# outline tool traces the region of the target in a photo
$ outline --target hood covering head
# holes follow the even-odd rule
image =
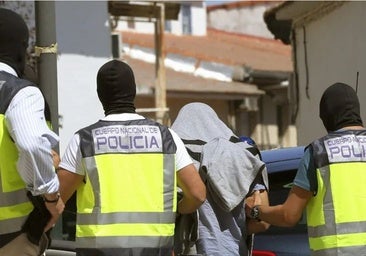
[[[209,200],[208,203],[211,204],[215,201],[217,209],[222,208],[228,213],[233,210],[248,192],[253,181],[259,172],[262,172],[263,182],[268,188],[268,181],[267,172],[261,169],[265,164],[259,159],[259,155],[255,156],[249,150],[245,150],[253,147],[246,141],[240,141],[238,137],[233,132],[219,117],[214,110],[209,105],[198,102],[189,103],[182,107],[171,127],[183,141],[188,152],[191,156],[196,169],[200,171],[201,176],[207,183],[208,199],[214,193],[216,199]],[[231,143],[232,136],[237,138],[236,143]],[[206,181],[210,178],[210,182]]]
[[[28,28],[22,17],[16,13],[8,9],[0,8],[0,62],[3,62],[12,67],[17,73],[20,78],[23,74],[26,60],[26,51],[28,46],[28,42],[29,36]]]
[[[328,132],[335,131],[348,126],[362,126],[362,120],[360,116],[360,106],[358,98],[356,93],[353,88],[348,85],[341,83],[335,83],[326,89],[323,94],[320,101],[319,110],[319,115],[324,125]]]
[[[116,60],[112,60],[104,64],[99,70],[97,76],[97,90],[98,96],[103,106],[104,111],[105,115],[123,113],[135,113],[134,101],[136,93],[136,87],[134,74],[130,66],[125,63],[121,61]]]
[[[231,136],[235,136],[232,130],[228,128],[226,124],[221,120],[213,109],[209,105],[202,103],[198,102],[194,102],[186,105],[181,108],[176,119],[172,125],[172,129],[183,139],[192,140],[199,139],[207,142],[217,137],[221,137],[229,140]]]

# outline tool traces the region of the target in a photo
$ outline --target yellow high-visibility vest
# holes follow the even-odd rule
[[[101,250],[105,248],[119,248],[115,255],[120,255],[122,251],[139,248],[173,248],[173,243],[177,202],[175,160],[176,146],[172,136],[168,129],[151,120],[145,119],[121,122],[101,121],[79,131],[81,152],[86,172],[85,183],[77,192],[77,212],[76,239],[78,248],[97,248]]]
[[[365,255],[366,249],[366,198],[364,190],[366,182],[366,131],[346,131],[332,133],[312,143],[314,161],[317,174],[317,180],[318,188],[317,193],[310,201],[307,208],[307,220],[309,240],[312,255]]]
[[[0,72],[0,143],[0,223],[0,235],[20,231],[21,227],[29,214],[32,211],[33,207],[26,195],[25,184],[18,173],[16,165],[18,158],[18,151],[7,129],[4,116],[9,104],[16,93],[21,89],[28,85],[26,81],[17,78],[5,72]]]

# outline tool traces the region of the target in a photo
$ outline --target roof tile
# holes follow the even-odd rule
[[[277,40],[263,38],[254,36],[224,32],[219,30],[208,29],[206,36],[199,36],[183,35],[179,36],[168,33],[165,33],[165,47],[166,53],[173,53],[195,58],[202,61],[206,61],[215,62],[227,65],[236,66],[240,66],[245,65],[255,69],[273,71],[293,71],[291,56],[291,46],[285,45],[281,42]],[[122,42],[132,47],[136,45],[149,48],[154,48],[154,34],[149,34],[139,33],[128,31],[122,31]]]

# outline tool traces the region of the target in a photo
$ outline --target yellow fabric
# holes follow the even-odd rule
[[[0,115],[0,167],[1,183],[2,189],[1,193],[8,193],[19,190],[25,188],[25,183],[21,178],[18,172],[16,167],[16,163],[18,159],[18,151],[15,145],[11,139],[10,135],[6,127],[4,115]],[[28,215],[33,208],[32,204],[29,202],[19,204],[0,207],[0,220],[3,220],[21,217]]]
[[[1,140],[0,147],[0,170],[2,185],[3,192],[10,192],[25,188],[25,184],[18,173],[16,165],[18,158],[18,151],[10,136],[5,124],[5,120],[4,115],[0,115],[0,142]]]
[[[331,170],[330,181],[332,185],[333,202],[335,213],[336,223],[343,223],[348,222],[363,221],[366,219],[365,215],[366,211],[366,197],[363,192],[364,184],[366,184],[366,179],[364,172],[366,169],[366,163],[360,162],[353,162],[355,163],[335,164],[331,165]],[[327,188],[325,186],[319,170],[317,170],[318,190],[317,195],[310,200],[307,208],[308,226],[317,226],[325,224],[323,205],[323,199]],[[350,191],[350,177],[357,177],[357,179],[352,179],[352,195],[346,191]]]
[[[96,225],[76,225],[76,231],[79,237],[85,237],[92,236],[96,235],[100,237],[107,236],[174,236],[174,224],[156,224],[134,223],[135,224],[129,223],[124,223],[122,224]]]
[[[86,213],[90,213],[92,212],[95,205],[95,199],[94,192],[87,174],[86,172],[85,179],[85,183],[78,188],[77,191],[77,212]]]
[[[88,176],[85,185],[80,187],[77,194],[78,198],[77,203],[78,213],[92,213],[95,202],[95,196],[100,196],[101,205],[100,210],[101,214],[124,212],[128,213],[139,212],[164,212],[164,155],[160,153],[150,153],[148,154],[113,154],[97,155],[95,159],[98,172],[100,190],[98,195],[94,195],[95,191]],[[128,223],[84,225],[76,225],[76,237],[101,236],[173,236],[175,225],[173,220],[171,224],[147,223]],[[176,211],[176,184],[172,192],[174,196],[173,211]]]
[[[52,125],[51,121],[46,120],[48,121],[46,121],[48,127],[50,127],[48,128],[52,130]]]
[[[104,202],[102,209],[102,213],[117,212],[163,212],[163,207],[164,203],[163,198],[163,154],[108,154],[95,157],[98,169],[109,171],[99,172],[101,202]]]
[[[329,167],[329,177],[331,186],[325,184],[329,182],[322,179],[319,168],[317,171],[318,189],[318,194],[310,200],[307,209],[307,223],[309,227],[318,227],[324,225],[327,212],[334,212],[335,219],[333,224],[328,222],[328,225],[335,225],[345,223],[366,222],[366,197],[363,192],[364,185],[366,184],[366,178],[364,174],[366,167],[366,163],[360,162],[351,162],[349,163],[343,163],[331,164]],[[318,250],[330,248],[364,245],[366,240],[366,233],[353,233],[350,229],[347,234],[340,234],[318,237],[309,237],[310,248],[313,250]],[[331,193],[333,204],[324,205],[325,191],[331,189]]]
[[[309,241],[311,245],[311,249],[314,250],[328,249],[335,248],[343,247],[356,246],[363,246],[365,245],[366,237],[366,233],[355,233],[353,234],[337,235],[318,238],[309,238]]]
[[[336,223],[364,221],[366,220],[366,196],[364,192],[364,188],[366,183],[366,177],[365,173],[366,169],[366,163],[358,162],[342,164],[335,164],[331,166],[331,172],[330,181],[332,185],[333,202],[335,210]]]
[[[99,170],[108,170],[98,172],[100,185],[100,195],[102,204],[101,213],[120,212],[163,212],[163,184],[163,154],[107,154],[105,155],[100,155],[95,158]],[[77,207],[79,213],[91,213],[93,209],[95,200],[94,189],[86,176],[86,183],[78,189],[78,194]],[[176,208],[176,202],[175,202],[174,211]]]
[[[317,170],[317,173],[318,191],[316,196],[311,198],[306,209],[307,213],[306,215],[307,217],[307,225],[310,226],[316,226],[323,225],[325,222],[323,207],[323,199],[325,194],[326,188],[324,187],[324,183],[319,170]]]
[[[0,207],[0,221],[3,220],[11,219],[21,217],[27,216],[33,209],[33,206],[30,201],[25,203],[17,204],[18,205],[4,207]]]
[[[173,207],[172,211],[175,212],[177,212],[177,202],[178,204],[177,196],[178,192],[177,191],[177,186],[175,183],[174,190],[174,196]],[[177,181],[177,178],[176,173],[177,175],[176,167],[174,170],[174,180]]]

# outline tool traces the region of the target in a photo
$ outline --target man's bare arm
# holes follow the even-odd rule
[[[178,186],[182,189],[183,193],[183,199],[179,201],[178,206],[178,212],[182,214],[186,214],[194,212],[195,210],[199,208],[201,204],[205,201],[206,197],[206,188],[204,184],[201,179],[201,178],[193,164],[191,164],[181,169],[177,173],[177,180]]]
[[[310,191],[305,190],[298,186],[294,185],[290,191],[286,201],[282,204],[274,206],[259,205],[259,218],[273,225],[278,226],[291,227],[297,224],[300,219],[305,208],[308,202],[314,194]]]
[[[60,168],[57,173],[60,183],[60,192],[62,200],[66,203],[79,186],[83,183],[84,176],[68,171],[64,169]]]

